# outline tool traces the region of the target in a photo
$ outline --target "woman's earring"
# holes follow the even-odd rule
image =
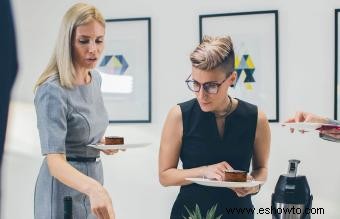
[[[232,89],[233,88],[236,86],[236,80],[237,82],[236,78],[231,85]]]

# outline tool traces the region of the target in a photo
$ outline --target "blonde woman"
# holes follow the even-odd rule
[[[110,196],[103,186],[103,175],[102,164],[99,158],[100,152],[85,145],[100,142],[108,125],[108,117],[104,107],[100,89],[101,79],[99,73],[93,70],[103,50],[104,44],[105,22],[100,12],[94,7],[87,4],[77,3],[68,10],[63,18],[56,45],[48,66],[37,81],[34,101],[37,115],[37,122],[40,138],[42,154],[45,156],[37,179],[35,191],[35,219],[63,219],[63,198],[70,195],[73,200],[73,218],[91,218],[110,219],[115,218]],[[107,150],[105,154],[112,154],[118,151]]]
[[[192,71],[186,82],[190,90],[194,92],[196,98],[175,106],[170,110],[164,125],[161,140],[159,156],[159,179],[161,184],[165,186],[182,186],[171,211],[171,219],[178,219],[188,215],[186,207],[192,211],[197,203],[203,215],[206,215],[207,210],[217,204],[217,215],[223,214],[222,219],[253,218],[252,214],[227,213],[227,208],[253,208],[250,195],[259,192],[259,186],[248,188],[242,188],[231,190],[226,188],[208,187],[194,184],[184,179],[188,177],[202,177],[217,180],[224,180],[224,171],[235,169],[249,172],[251,161],[252,167],[249,177],[258,180],[265,181],[267,176],[267,170],[270,142],[270,131],[267,119],[264,113],[258,110],[256,106],[228,95],[228,89],[236,81],[236,74],[234,70],[234,54],[232,42],[230,37],[205,37],[202,42],[191,54]],[[182,162],[183,169],[178,168],[179,158]]]

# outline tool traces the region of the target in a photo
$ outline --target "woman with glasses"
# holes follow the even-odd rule
[[[234,54],[232,42],[230,37],[210,37],[206,36],[200,44],[191,54],[192,72],[186,81],[189,88],[197,97],[175,106],[170,110],[164,125],[161,140],[159,156],[159,181],[164,186],[182,186],[171,211],[171,219],[178,219],[188,215],[186,209],[193,210],[197,203],[203,216],[212,206],[217,205],[216,215],[222,214],[223,219],[230,218],[234,219],[241,218],[253,218],[253,213],[228,213],[227,209],[237,208],[252,209],[251,195],[259,191],[259,186],[233,189],[203,186],[189,182],[185,179],[201,177],[220,181],[224,180],[224,170],[236,170],[249,171],[252,162],[252,168],[248,178],[265,182],[267,175],[270,141],[270,130],[266,116],[254,105],[228,95],[228,90],[236,81],[237,76],[234,70]],[[177,167],[180,158],[183,168]]]

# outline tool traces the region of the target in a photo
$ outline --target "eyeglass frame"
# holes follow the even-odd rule
[[[206,92],[208,94],[217,94],[219,91],[220,86],[228,79],[230,75],[227,77],[221,82],[220,83],[212,81],[209,81],[202,84],[195,80],[189,80],[189,78],[190,78],[192,74],[190,74],[188,78],[185,81],[185,82],[187,85],[190,91],[191,90],[191,91],[196,93],[200,92],[202,86],[205,93]],[[208,92],[208,88],[205,87],[210,84],[215,84],[213,85],[217,86],[217,89],[215,93],[212,93]],[[199,89],[197,91],[190,89],[192,88],[189,85],[190,82],[193,82],[198,84],[199,85]]]

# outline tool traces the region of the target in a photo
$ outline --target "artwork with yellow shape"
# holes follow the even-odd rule
[[[242,80],[241,81],[243,82],[244,86],[247,90],[253,90],[253,84],[251,84],[256,82],[253,75],[255,71],[255,66],[249,54],[243,54],[240,60],[239,55],[235,55],[235,70],[237,74],[237,80],[235,86],[237,85],[238,81]]]

